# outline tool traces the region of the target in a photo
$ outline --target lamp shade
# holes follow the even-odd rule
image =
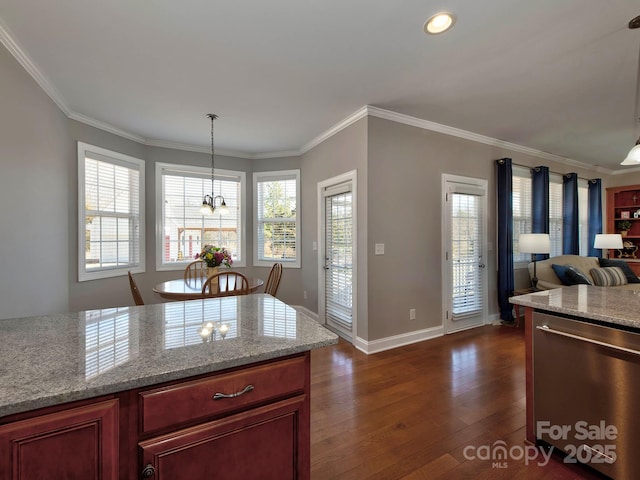
[[[620,165],[636,165],[640,164],[640,144],[636,144],[629,152],[627,156]],[[640,138],[639,141],[640,143]]]
[[[622,249],[623,245],[622,236],[619,234],[595,234],[594,248],[601,249]]]
[[[521,234],[519,237],[519,249],[520,253],[542,254],[546,254],[550,253],[550,238],[548,234],[542,234],[536,233],[534,234]]]

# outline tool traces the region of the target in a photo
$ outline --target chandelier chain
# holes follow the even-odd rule
[[[214,129],[214,120],[218,118],[218,116],[214,114],[206,114],[211,120],[211,197],[214,198],[214,174],[215,158]]]

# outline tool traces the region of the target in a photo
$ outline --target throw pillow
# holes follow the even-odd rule
[[[591,280],[575,266],[568,264],[566,265],[552,264],[552,268],[563,285],[568,286],[579,284],[593,285],[592,284]]]
[[[601,268],[594,268],[590,270],[590,273],[593,278],[594,285],[607,287],[612,286],[624,285],[628,283],[626,275],[620,267],[603,267]]]
[[[626,261],[617,259],[612,259],[600,258],[599,263],[600,267],[618,267],[622,270],[625,275],[627,279],[627,283],[640,283],[640,278],[638,278],[631,269],[631,268]]]

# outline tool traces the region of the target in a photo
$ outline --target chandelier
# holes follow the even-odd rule
[[[214,114],[209,114],[205,115],[211,120],[211,195],[205,193],[200,211],[201,215],[211,215],[218,209],[219,213],[222,214],[226,213],[227,207],[224,197],[221,195],[214,195],[214,181],[215,159],[214,134],[214,120],[218,118],[218,116]],[[218,207],[216,207],[216,200],[220,199],[220,203]]]

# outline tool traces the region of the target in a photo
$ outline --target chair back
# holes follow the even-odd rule
[[[196,280],[204,279],[207,275],[206,265],[205,261],[197,260],[192,262],[185,268],[184,275],[184,279],[186,283],[190,283]]]
[[[283,267],[281,263],[275,263],[272,267],[265,285],[265,289],[264,293],[269,294],[275,297],[278,289],[282,274]]]
[[[131,271],[128,271],[128,274],[131,292],[135,303],[137,305],[144,305],[144,302],[142,296],[132,275]]]
[[[248,279],[242,274],[238,272],[220,272],[206,279],[202,289],[202,294],[205,296],[220,296],[243,295],[249,294],[250,292]]]

